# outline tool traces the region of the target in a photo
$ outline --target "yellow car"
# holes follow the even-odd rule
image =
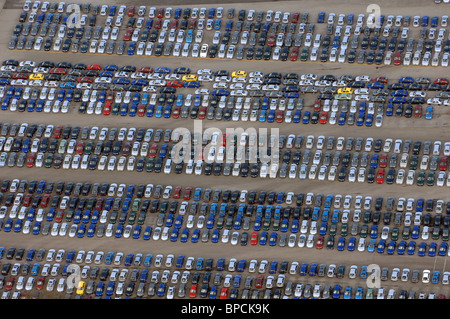
[[[353,93],[353,89],[348,87],[343,87],[345,88],[339,88],[337,93],[340,94],[351,94]]]
[[[82,295],[84,292],[86,284],[84,281],[79,281],[76,293],[78,295]]]
[[[246,77],[247,75],[247,73],[246,72],[241,70],[242,71],[236,71],[232,72],[232,77]]]
[[[197,76],[192,74],[188,75],[184,75],[182,78],[182,81],[188,82],[193,81],[197,81]]]
[[[30,74],[29,79],[30,80],[44,80],[44,74],[40,73],[35,73],[37,74]]]

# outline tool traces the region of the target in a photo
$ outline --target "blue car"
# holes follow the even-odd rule
[[[155,109],[154,105],[150,105],[150,103],[147,108],[146,115],[148,117],[153,117],[155,110]]]
[[[440,271],[436,270],[434,270],[432,275],[431,282],[434,284],[439,284],[441,274]]]
[[[153,255],[151,254],[147,254],[144,260],[144,266],[146,267],[150,267],[153,259]]]
[[[218,290],[218,287],[215,285],[213,285],[210,290],[209,293],[209,299],[216,299]]]
[[[386,241],[383,239],[381,239],[378,244],[377,247],[377,253],[382,254],[384,253],[386,246]]]
[[[158,105],[155,112],[154,116],[157,118],[161,118],[163,114],[163,110],[164,106],[162,105]]]
[[[114,294],[115,288],[115,282],[113,281],[109,281],[108,285],[106,289],[106,296],[112,296]]]
[[[415,241],[411,241],[408,245],[407,250],[407,254],[409,255],[413,255],[415,252],[416,245]]]
[[[332,295],[333,299],[339,299],[341,294],[341,286],[338,284],[336,284],[333,289]]]
[[[84,224],[80,224],[77,231],[77,238],[83,238],[86,232],[86,225]]]
[[[124,225],[122,224],[118,224],[116,229],[115,232],[115,238],[121,238],[123,234],[124,229]]]
[[[387,254],[392,255],[395,253],[396,246],[396,242],[395,240],[391,240],[388,245],[387,248]]]
[[[446,242],[442,242],[440,245],[438,253],[439,256],[446,256],[448,251],[448,244]]]
[[[367,279],[368,275],[368,266],[365,266],[365,265],[361,267],[360,276],[361,279]]]
[[[350,237],[349,240],[347,248],[348,251],[354,251],[356,246],[356,238],[354,237]]]
[[[262,231],[262,232],[259,239],[259,244],[262,245],[266,245],[267,243],[268,235],[267,231]]]
[[[269,270],[269,274],[273,274],[277,272],[278,266],[278,261],[275,261],[275,260],[271,262],[270,265]]]
[[[225,258],[219,258],[217,262],[217,263],[216,267],[217,271],[221,271],[225,270]]]
[[[277,234],[276,232],[272,232],[269,240],[269,245],[271,246],[275,246],[277,242]]]
[[[96,229],[96,225],[91,223],[88,228],[87,235],[88,238],[90,238],[94,237]]]
[[[197,227],[193,232],[191,238],[191,242],[193,243],[197,243],[200,237],[200,231]]]
[[[370,239],[368,244],[367,249],[368,252],[373,253],[375,251],[376,245],[376,240],[374,239]]]
[[[427,120],[431,120],[433,118],[434,108],[432,105],[429,105],[426,109],[425,117]]]
[[[351,299],[352,295],[352,288],[351,286],[347,286],[345,289],[344,294],[344,299]]]
[[[294,219],[291,224],[291,229],[289,230],[293,233],[297,233],[299,230],[299,221],[298,219]]]
[[[103,282],[99,282],[96,289],[95,295],[100,297],[101,296],[103,295],[105,288],[105,283]]]
[[[267,117],[267,111],[265,110],[261,110],[260,114],[259,115],[258,121],[261,122],[265,122]]]
[[[428,249],[428,256],[433,257],[437,256],[436,255],[437,244],[435,242],[431,242],[433,243],[430,243],[430,245]]]
[[[132,235],[133,239],[139,239],[140,237],[141,232],[142,230],[142,226],[140,225],[136,225],[134,228]]]
[[[338,251],[343,251],[345,248],[346,241],[345,237],[340,237],[338,241],[337,247]]]
[[[136,50],[137,45],[135,41],[131,41],[133,42],[130,42],[127,52],[128,55],[134,55]]]
[[[404,255],[405,252],[407,247],[407,242],[403,240],[398,244],[397,250],[397,254],[400,255]]]
[[[326,13],[324,12],[319,12],[317,20],[317,23],[324,23],[325,21],[325,17]]]
[[[302,123],[305,124],[309,124],[311,115],[310,111],[305,111],[302,118]]]
[[[32,234],[35,235],[39,235],[41,228],[41,222],[39,221],[35,221],[34,226],[33,224]]]
[[[173,228],[172,232],[170,236],[170,241],[172,242],[176,242],[178,238],[179,230],[179,228]]]
[[[427,243],[423,242],[421,242],[418,249],[418,254],[420,257],[424,257],[426,255],[427,247]]]
[[[211,242],[214,243],[218,243],[219,241],[220,234],[220,230],[216,228],[215,230],[214,228],[211,238]]]

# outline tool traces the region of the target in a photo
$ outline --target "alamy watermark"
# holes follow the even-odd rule
[[[172,140],[176,142],[171,150],[171,158],[173,164],[186,163],[190,160],[196,161],[201,160],[206,163],[230,163],[241,162],[269,164],[278,164],[279,160],[279,144],[280,136],[278,128],[271,128],[269,133],[268,128],[260,128],[258,129],[251,127],[245,129],[241,128],[226,128],[225,131],[215,127],[209,128],[203,130],[203,120],[195,120],[193,132],[183,127],[177,128],[172,131]]]

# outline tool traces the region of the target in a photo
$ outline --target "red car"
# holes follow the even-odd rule
[[[152,145],[149,152],[149,157],[155,157],[158,151],[158,144],[155,143],[153,144]]]
[[[149,66],[142,66],[144,67],[140,67],[138,70],[138,72],[147,73],[151,73],[153,72],[153,68],[152,68]]]
[[[56,214],[55,217],[55,222],[60,223],[62,222],[64,215],[64,210],[60,209],[59,209]]]
[[[174,106],[172,113],[172,118],[177,119],[178,119],[180,114],[181,108],[180,106]]]
[[[255,287],[259,289],[263,287],[264,279],[264,275],[258,275],[255,282]]]
[[[440,164],[440,170],[442,171],[446,171],[447,169],[448,163],[447,165],[448,161],[448,160],[447,156],[443,156],[441,159]]]
[[[199,109],[198,118],[201,119],[205,119],[206,115],[207,109],[206,107],[202,107]]]
[[[194,29],[196,28],[197,20],[195,19],[191,19],[188,26],[188,29]]]
[[[97,210],[102,210],[104,201],[104,198],[99,198],[96,200],[95,207],[94,209]]]
[[[42,208],[46,208],[50,200],[51,196],[50,194],[44,194],[44,195],[41,201],[40,206]]]
[[[13,79],[28,79],[29,77],[30,76],[26,73],[16,73],[14,74],[13,75]]]
[[[223,287],[221,290],[220,295],[220,299],[227,299],[228,295],[229,288],[227,287]]]
[[[290,60],[293,61],[297,61],[298,57],[298,51],[299,51],[298,47],[293,47],[293,48],[290,54]]]
[[[278,110],[276,114],[276,118],[275,119],[277,123],[282,123],[284,120],[284,112],[282,110]]]
[[[125,32],[123,40],[126,41],[130,41],[133,33],[133,28],[128,28]]]
[[[291,23],[297,23],[299,19],[300,13],[298,12],[294,12],[291,19]]]
[[[389,80],[385,77],[375,77],[373,80],[373,82],[387,83],[388,81]]]
[[[401,51],[397,51],[395,54],[393,61],[393,64],[397,66],[400,65],[401,65],[402,60],[401,57]]]
[[[161,8],[157,8],[157,10],[156,14],[157,18],[163,18],[164,14],[164,8],[160,7]]]
[[[317,239],[316,244],[316,249],[322,249],[323,247],[324,242],[324,238],[323,236],[319,236]]]
[[[99,71],[103,68],[98,64],[91,64],[87,66],[87,70],[94,70]]]
[[[388,159],[388,155],[385,153],[383,153],[380,158],[380,161],[379,162],[380,168],[386,168],[387,166]]]
[[[135,6],[130,6],[128,7],[128,11],[127,13],[128,17],[133,17],[135,14]]]
[[[384,182],[385,170],[384,168],[380,168],[378,171],[376,179],[377,184],[382,184]]]
[[[15,283],[15,277],[9,277],[5,285],[5,290],[8,291],[12,290],[13,287]]]
[[[50,74],[56,74],[65,75],[67,72],[68,71],[64,68],[51,68],[49,71]]]
[[[226,146],[227,142],[228,135],[227,133],[223,133],[222,140],[222,146]]]
[[[315,104],[314,102],[313,110],[316,111],[320,111],[321,109],[322,103],[320,99],[316,99]]]
[[[175,80],[173,81],[168,81],[166,85],[166,86],[171,87],[179,88],[183,87],[183,82],[181,81]]]
[[[276,34],[273,32],[271,32],[268,37],[267,40],[267,45],[273,47],[275,44],[276,38]]]
[[[179,20],[176,19],[172,20],[170,28],[173,29],[177,29],[178,27],[178,21]]]
[[[182,187],[178,186],[177,186],[174,191],[173,196],[174,199],[179,199],[181,195]]]
[[[190,200],[192,191],[192,187],[186,187],[183,195],[183,199],[186,200]]]
[[[34,165],[36,157],[36,154],[34,153],[30,153],[27,158],[27,160],[26,164],[28,168],[32,168]]]
[[[36,285],[36,289],[38,290],[42,290],[44,286],[45,281],[45,277],[44,276],[40,276],[37,281]]]
[[[58,127],[57,125],[54,131],[54,137],[55,139],[59,139],[61,136],[63,130],[63,126],[59,125]]]
[[[422,115],[422,107],[421,105],[417,105],[415,108],[414,114],[416,118],[417,116],[419,119]]]
[[[161,29],[162,24],[162,20],[160,19],[156,19],[154,22],[153,28],[154,27],[156,29]]]
[[[104,106],[103,109],[103,115],[110,115],[111,111],[112,102],[111,101],[107,101]]]
[[[24,198],[22,204],[22,206],[27,207],[29,206],[32,200],[32,194],[27,194]]]
[[[93,83],[93,78],[88,76],[85,76],[77,78],[77,82],[80,83]]]
[[[146,113],[146,105],[144,104],[140,104],[138,107],[138,116],[140,117],[144,117]]]
[[[448,85],[449,83],[448,79],[446,78],[439,78],[435,80],[434,83],[435,84],[444,85]]]
[[[77,146],[75,151],[77,155],[79,155],[83,154],[84,150],[85,143],[82,141],[80,141],[77,145]]]
[[[320,117],[319,122],[320,120],[320,124],[326,124],[327,122],[328,116],[328,112],[326,111],[322,111]]]
[[[192,284],[190,289],[189,292],[189,297],[191,298],[195,298],[197,295],[197,291],[198,285],[196,284]]]
[[[251,236],[251,240],[250,241],[251,245],[257,245],[258,243],[258,232],[254,231],[256,232],[252,232]]]

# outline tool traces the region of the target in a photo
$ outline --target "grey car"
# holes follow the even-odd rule
[[[123,55],[124,51],[125,51],[126,43],[125,41],[120,41],[117,47],[116,54],[121,55]]]
[[[11,153],[10,153],[8,161],[8,166],[11,167],[15,166],[18,155],[17,157],[17,153],[13,152]]]
[[[15,49],[18,41],[18,37],[16,36],[12,36],[9,42],[8,47],[10,50]]]

